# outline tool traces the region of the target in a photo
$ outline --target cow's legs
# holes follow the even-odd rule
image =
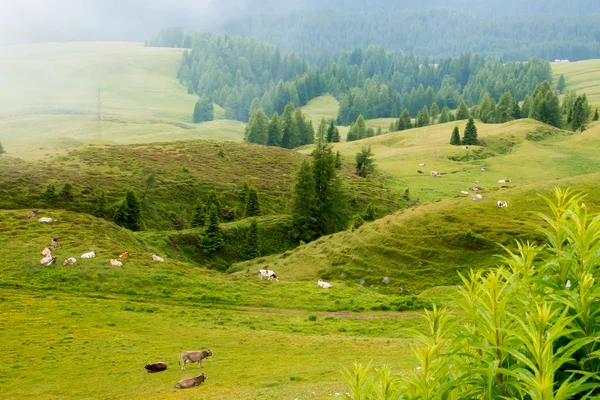
[[[198,368],[201,368],[201,364],[202,360],[198,361]]]

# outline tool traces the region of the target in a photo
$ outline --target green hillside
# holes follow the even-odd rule
[[[245,124],[235,121],[218,121],[196,125],[191,123],[191,112],[197,97],[187,94],[187,90],[175,79],[182,49],[144,47],[142,43],[84,42],[27,45],[0,48],[0,127],[4,148],[13,156],[30,159],[63,154],[66,148],[93,143],[121,143],[203,139],[242,140]],[[100,106],[101,122],[97,115]]]
[[[600,60],[589,60],[573,62],[562,64],[552,64],[552,70],[555,81],[564,74],[568,89],[576,90],[579,94],[585,93],[591,104],[600,106]]]

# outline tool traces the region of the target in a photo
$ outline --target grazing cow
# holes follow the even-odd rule
[[[157,254],[153,253],[151,255],[152,260],[160,262],[164,262],[164,258],[161,257],[156,255]]]
[[[41,254],[45,257],[51,255],[52,251],[48,248],[45,248],[42,252]]]
[[[468,189],[471,191],[479,191],[484,190],[484,188],[479,186],[475,186]]]
[[[469,193],[468,191],[461,191],[461,194],[466,195],[470,194]]]
[[[498,181],[499,184],[503,184],[507,182],[503,179]]]
[[[424,163],[419,163],[418,166],[423,167],[427,165]]]
[[[422,170],[418,170],[416,171],[420,174],[423,174],[425,172]]]
[[[477,201],[482,199],[484,197],[481,195],[477,194],[473,196],[472,199],[473,201]]]
[[[486,168],[485,167],[481,167],[480,169],[482,172],[486,172]]]
[[[439,177],[443,175],[439,172],[435,171],[431,171],[430,174],[431,177]]]
[[[94,251],[90,251],[92,252],[85,253],[81,255],[81,258],[88,259],[95,258],[95,253]]]
[[[202,367],[201,366],[201,362],[206,358],[214,354],[209,350],[202,351],[188,351],[180,353],[179,358],[179,363],[181,366],[181,370],[185,370],[185,364],[187,363],[198,362],[198,368]]]
[[[128,250],[124,250],[126,251],[124,252],[118,256],[120,257],[118,258],[129,258],[129,254]]]
[[[51,223],[57,221],[53,219],[48,217],[43,217],[39,219],[38,222],[49,223]]]
[[[273,279],[278,282],[278,278],[274,271],[266,269],[260,269],[258,273],[258,279],[262,280],[263,276],[264,277],[268,278],[269,282],[272,278]]]
[[[56,256],[48,255],[40,260],[40,263],[47,266],[55,264],[57,258]]]
[[[58,240],[58,238],[53,238],[50,244],[50,247],[53,249],[55,249],[59,247]]]
[[[332,287],[332,285],[326,282],[321,279],[319,279],[318,282],[318,286],[324,289],[328,289]]]
[[[465,148],[463,149],[468,149],[470,147],[466,146],[462,146]]]
[[[110,259],[109,263],[110,263],[111,266],[115,266],[119,267],[123,266],[123,263],[119,261],[114,259]]]
[[[206,379],[208,377],[203,373],[196,377],[188,378],[184,378],[179,381],[175,384],[175,388],[183,389],[188,388],[196,387],[201,385]]]
[[[501,201],[497,201],[497,207],[501,208],[504,207],[508,207],[507,202],[505,201],[499,200]]]
[[[28,220],[29,219],[32,219],[36,217],[36,215],[40,212],[36,209],[32,209],[27,215]]]
[[[77,260],[73,257],[71,257],[67,259],[63,262],[63,266],[66,265],[71,265],[75,263],[76,263]]]
[[[148,373],[153,373],[165,371],[167,368],[167,364],[163,362],[157,362],[159,363],[155,363],[149,364],[151,363],[146,364],[144,368],[146,369]]]
[[[505,183],[510,183],[511,181],[511,179],[507,178],[505,178],[503,179]]]
[[[502,188],[500,189],[506,189],[510,187],[506,185],[504,185],[500,187]]]

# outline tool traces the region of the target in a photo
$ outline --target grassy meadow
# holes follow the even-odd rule
[[[600,107],[600,60],[586,60],[561,64],[552,64],[552,70],[555,83],[560,76],[564,74],[567,88],[575,90],[580,94],[585,93],[589,101],[593,106]]]

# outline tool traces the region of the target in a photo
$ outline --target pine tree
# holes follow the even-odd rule
[[[268,144],[267,143],[269,127],[269,123],[268,118],[262,109],[258,109],[251,117],[246,127],[245,132],[244,140],[250,143],[254,143],[264,145]]]
[[[127,209],[125,227],[133,231],[137,231],[140,229],[141,221],[141,216],[140,203],[136,196],[132,190],[128,190],[125,197],[126,209]]]
[[[252,217],[261,215],[260,208],[258,194],[256,189],[251,186],[248,190],[246,200],[245,209],[245,213],[244,218]]]
[[[439,108],[436,102],[434,102],[431,106],[430,112],[431,116],[431,124],[435,124],[436,121],[438,117],[440,110],[439,112]]]
[[[463,137],[463,144],[468,145],[479,145],[479,142],[477,136],[477,129],[474,123],[473,117],[469,117],[469,119],[465,128],[464,134]]]
[[[412,128],[412,124],[409,113],[407,109],[404,109],[404,110],[398,120],[397,125],[397,130],[400,131],[410,129]]]
[[[298,127],[294,118],[294,107],[293,103],[289,103],[289,104],[285,106],[283,117],[282,126],[282,147],[290,149],[300,146],[300,136]]]
[[[204,227],[206,220],[207,207],[205,204],[199,203],[195,206],[191,225],[194,228]]]
[[[593,120],[594,121],[598,121],[600,116],[599,117],[599,112],[598,108],[596,108],[594,113]]]
[[[313,176],[312,168],[309,162],[305,160],[301,166],[297,176],[294,188],[292,215],[293,222],[292,233],[295,239],[299,241],[309,242],[315,239],[319,234],[319,226],[316,218],[317,210],[314,174]]]
[[[217,207],[214,204],[210,206],[208,222],[208,226],[206,230],[202,236],[200,245],[202,250],[205,254],[216,252],[224,246],[224,240],[222,231],[219,225],[219,219]]]
[[[214,118],[214,109],[213,104],[205,94],[196,102],[193,113],[193,122],[196,123],[207,121],[212,121]]]
[[[416,120],[416,127],[421,127],[428,126],[430,120],[429,113],[426,105],[421,110],[417,115]]]
[[[340,135],[340,133],[338,127],[336,126],[334,130],[334,132],[332,138],[332,143],[339,143],[341,138]]]
[[[521,119],[521,111],[519,105],[519,103],[515,98],[512,111],[512,118],[516,120]]]
[[[338,150],[336,153],[335,166],[335,168],[339,170],[340,169],[342,168],[342,159],[341,154]]]
[[[267,146],[282,146],[282,131],[281,120],[278,113],[275,112],[269,124],[268,130],[267,141]]]
[[[365,221],[372,221],[376,219],[375,214],[375,209],[371,203],[369,203],[366,208],[363,217]]]
[[[559,78],[557,83],[557,87],[556,87],[559,93],[562,94],[564,91],[566,87],[566,83],[564,75],[561,74]]]
[[[71,184],[67,182],[68,183],[65,183],[60,193],[60,197],[65,200],[69,201],[73,199],[73,188]]]
[[[458,126],[455,126],[452,132],[450,142],[451,145],[459,145],[461,144],[461,140]]]
[[[92,213],[95,216],[99,218],[104,218],[106,211],[107,202],[106,197],[104,192],[102,191],[96,198],[94,209]]]
[[[210,211],[210,209],[213,205],[216,207],[219,218],[222,216],[222,208],[216,190],[212,190],[209,194],[208,198],[206,202],[207,207]]]
[[[558,97],[554,92],[548,82],[544,81],[537,86],[532,97],[531,103],[529,106],[529,117],[556,127],[560,127],[561,117],[561,111]]]
[[[495,111],[495,116],[494,121],[497,123],[504,123],[509,121],[513,119],[512,115],[513,111],[514,101],[510,92],[505,92],[500,98]]]
[[[48,184],[42,196],[47,204],[53,204],[57,201],[58,196],[55,185],[53,184]]]
[[[331,143],[334,142],[334,138],[336,127],[335,127],[333,119],[332,119],[327,129],[327,142]]]
[[[326,120],[322,118],[317,131],[317,140],[319,140],[329,142],[331,141],[328,138],[328,126]]]
[[[114,223],[125,228],[127,223],[129,210],[128,211],[127,203],[124,199],[120,205],[117,209],[114,215],[113,219]]]
[[[449,122],[450,121],[450,117],[448,108],[445,106],[444,106],[440,115],[438,123],[440,124]]]
[[[256,220],[252,219],[251,223],[246,235],[242,250],[243,255],[245,259],[253,259],[260,256],[260,240],[258,226]]]
[[[588,120],[588,107],[587,99],[585,95],[577,97],[575,102],[570,113],[572,126],[573,131],[581,130],[581,131],[585,130],[585,125]]]
[[[356,174],[362,177],[365,177],[373,173],[375,169],[374,156],[371,150],[371,146],[363,146],[361,150],[356,154]]]
[[[464,120],[469,118],[470,116],[470,112],[464,100],[462,100],[456,113],[456,120]]]

